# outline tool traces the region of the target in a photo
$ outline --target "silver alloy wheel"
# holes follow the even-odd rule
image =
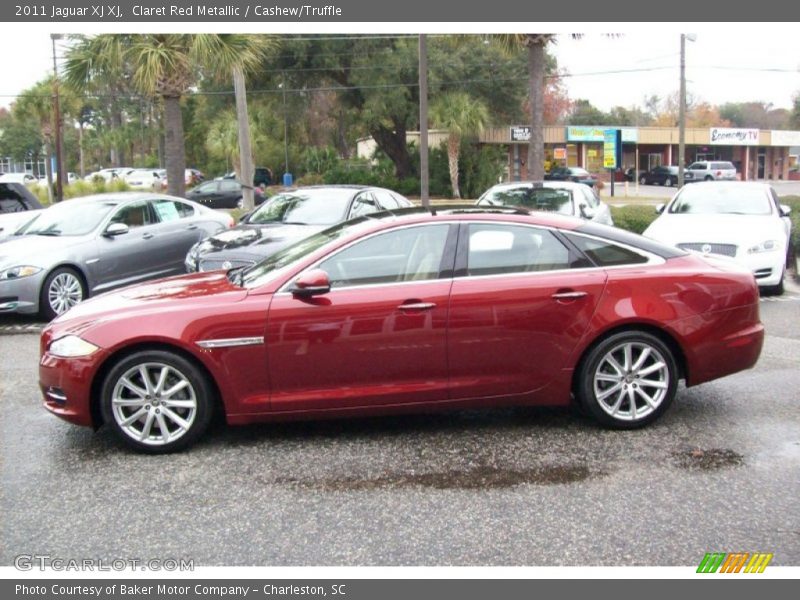
[[[237,205],[235,206],[239,209],[243,209],[244,208],[244,204],[243,197],[237,200]]]
[[[187,377],[173,366],[158,362],[147,362],[135,366],[126,371],[116,382],[113,390],[111,406],[114,419],[121,430],[127,435],[138,442],[153,446],[162,446],[176,441],[190,430],[197,414],[197,399],[194,388]]]
[[[80,302],[83,298],[83,287],[78,277],[70,272],[66,271],[59,274],[51,281],[47,291],[49,304],[53,311],[58,315],[62,314]]]
[[[670,384],[669,368],[663,355],[652,345],[642,342],[626,342],[616,346],[606,353],[598,364],[593,377],[594,394],[601,409],[614,419],[632,422],[643,419],[656,410],[666,397]]]

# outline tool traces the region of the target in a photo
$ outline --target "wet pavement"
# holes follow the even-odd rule
[[[568,409],[509,409],[437,415],[229,427],[218,422],[198,445],[180,454],[156,458],[130,453],[106,429],[95,433],[60,421],[41,409],[36,377],[38,336],[31,334],[0,336],[0,446],[2,450],[0,563],[9,565],[17,554],[45,554],[65,558],[183,558],[209,565],[697,565],[706,552],[772,552],[774,565],[800,565],[800,338],[800,301],[763,301],[761,307],[768,334],[762,358],[755,369],[695,388],[681,389],[675,403],[658,423],[641,431],[622,432],[599,429],[592,421]]]

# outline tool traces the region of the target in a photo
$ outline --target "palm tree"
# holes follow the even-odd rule
[[[448,92],[435,99],[431,106],[431,119],[434,125],[448,130],[448,162],[453,198],[460,198],[459,180],[459,168],[458,163],[460,146],[462,138],[482,131],[489,119],[487,107],[481,100],[475,99],[463,92]]]
[[[529,85],[530,122],[531,137],[529,141],[527,162],[528,168],[528,178],[532,180],[542,180],[544,176],[544,101],[546,54],[546,46],[550,43],[555,41],[555,34],[503,34],[495,36],[507,52],[513,53],[523,49],[527,50]]]
[[[159,97],[163,103],[164,117],[166,167],[169,187],[168,193],[180,196],[184,194],[185,147],[181,101],[182,97],[206,75],[217,79],[229,77],[236,68],[248,73],[260,65],[267,52],[277,46],[277,39],[269,36],[230,34],[166,34],[124,35],[102,34],[90,39],[88,43],[105,50],[99,55],[91,55],[85,51],[74,54],[70,49],[64,71],[69,82],[74,86],[89,82],[96,76],[128,76],[135,89],[147,97]]]
[[[52,78],[48,78],[37,83],[22,93],[13,107],[14,114],[31,119],[39,125],[44,142],[45,170],[49,201],[53,202],[53,176],[50,159],[52,151],[52,139],[54,131],[54,119],[52,95]]]

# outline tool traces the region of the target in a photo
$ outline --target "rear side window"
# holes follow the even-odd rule
[[[640,264],[648,262],[648,258],[643,255],[629,249],[604,240],[600,240],[572,234],[564,234],[595,264],[602,267]]]
[[[15,198],[0,198],[0,214],[4,214],[18,212],[22,212],[28,210],[24,203],[20,200]]]
[[[161,222],[167,222],[190,216],[194,213],[194,209],[190,206],[182,202],[164,199],[154,200],[153,206]]]
[[[712,169],[717,170],[733,170],[734,168],[733,164],[729,162],[714,162],[716,163],[712,163]]]
[[[477,276],[554,270],[571,268],[569,250],[550,231],[531,227],[495,224],[470,224],[469,229],[468,242],[467,273],[471,276]]]

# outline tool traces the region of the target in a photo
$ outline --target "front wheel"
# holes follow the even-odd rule
[[[654,335],[639,331],[629,331],[611,335],[592,348],[581,364],[576,387],[577,395],[584,408],[600,423],[611,428],[630,429],[644,426],[658,419],[673,401],[676,394],[678,381],[678,368],[674,357],[668,346]]]
[[[647,181],[646,179],[647,178],[643,176],[641,177],[640,177],[639,181],[641,185],[645,185]]]
[[[51,320],[67,311],[87,297],[87,289],[81,277],[73,268],[61,267],[54,270],[46,277],[40,293],[40,313],[46,320]]]
[[[668,187],[672,187],[673,186],[673,182],[671,178],[669,177],[667,177],[664,182],[664,186]]]
[[[186,358],[169,351],[148,350],[135,353],[119,361],[110,371],[104,381],[101,392],[101,408],[104,420],[125,443],[139,451],[152,454],[166,453],[182,449],[196,441],[208,427],[213,412],[213,389],[206,376],[199,368]]]

